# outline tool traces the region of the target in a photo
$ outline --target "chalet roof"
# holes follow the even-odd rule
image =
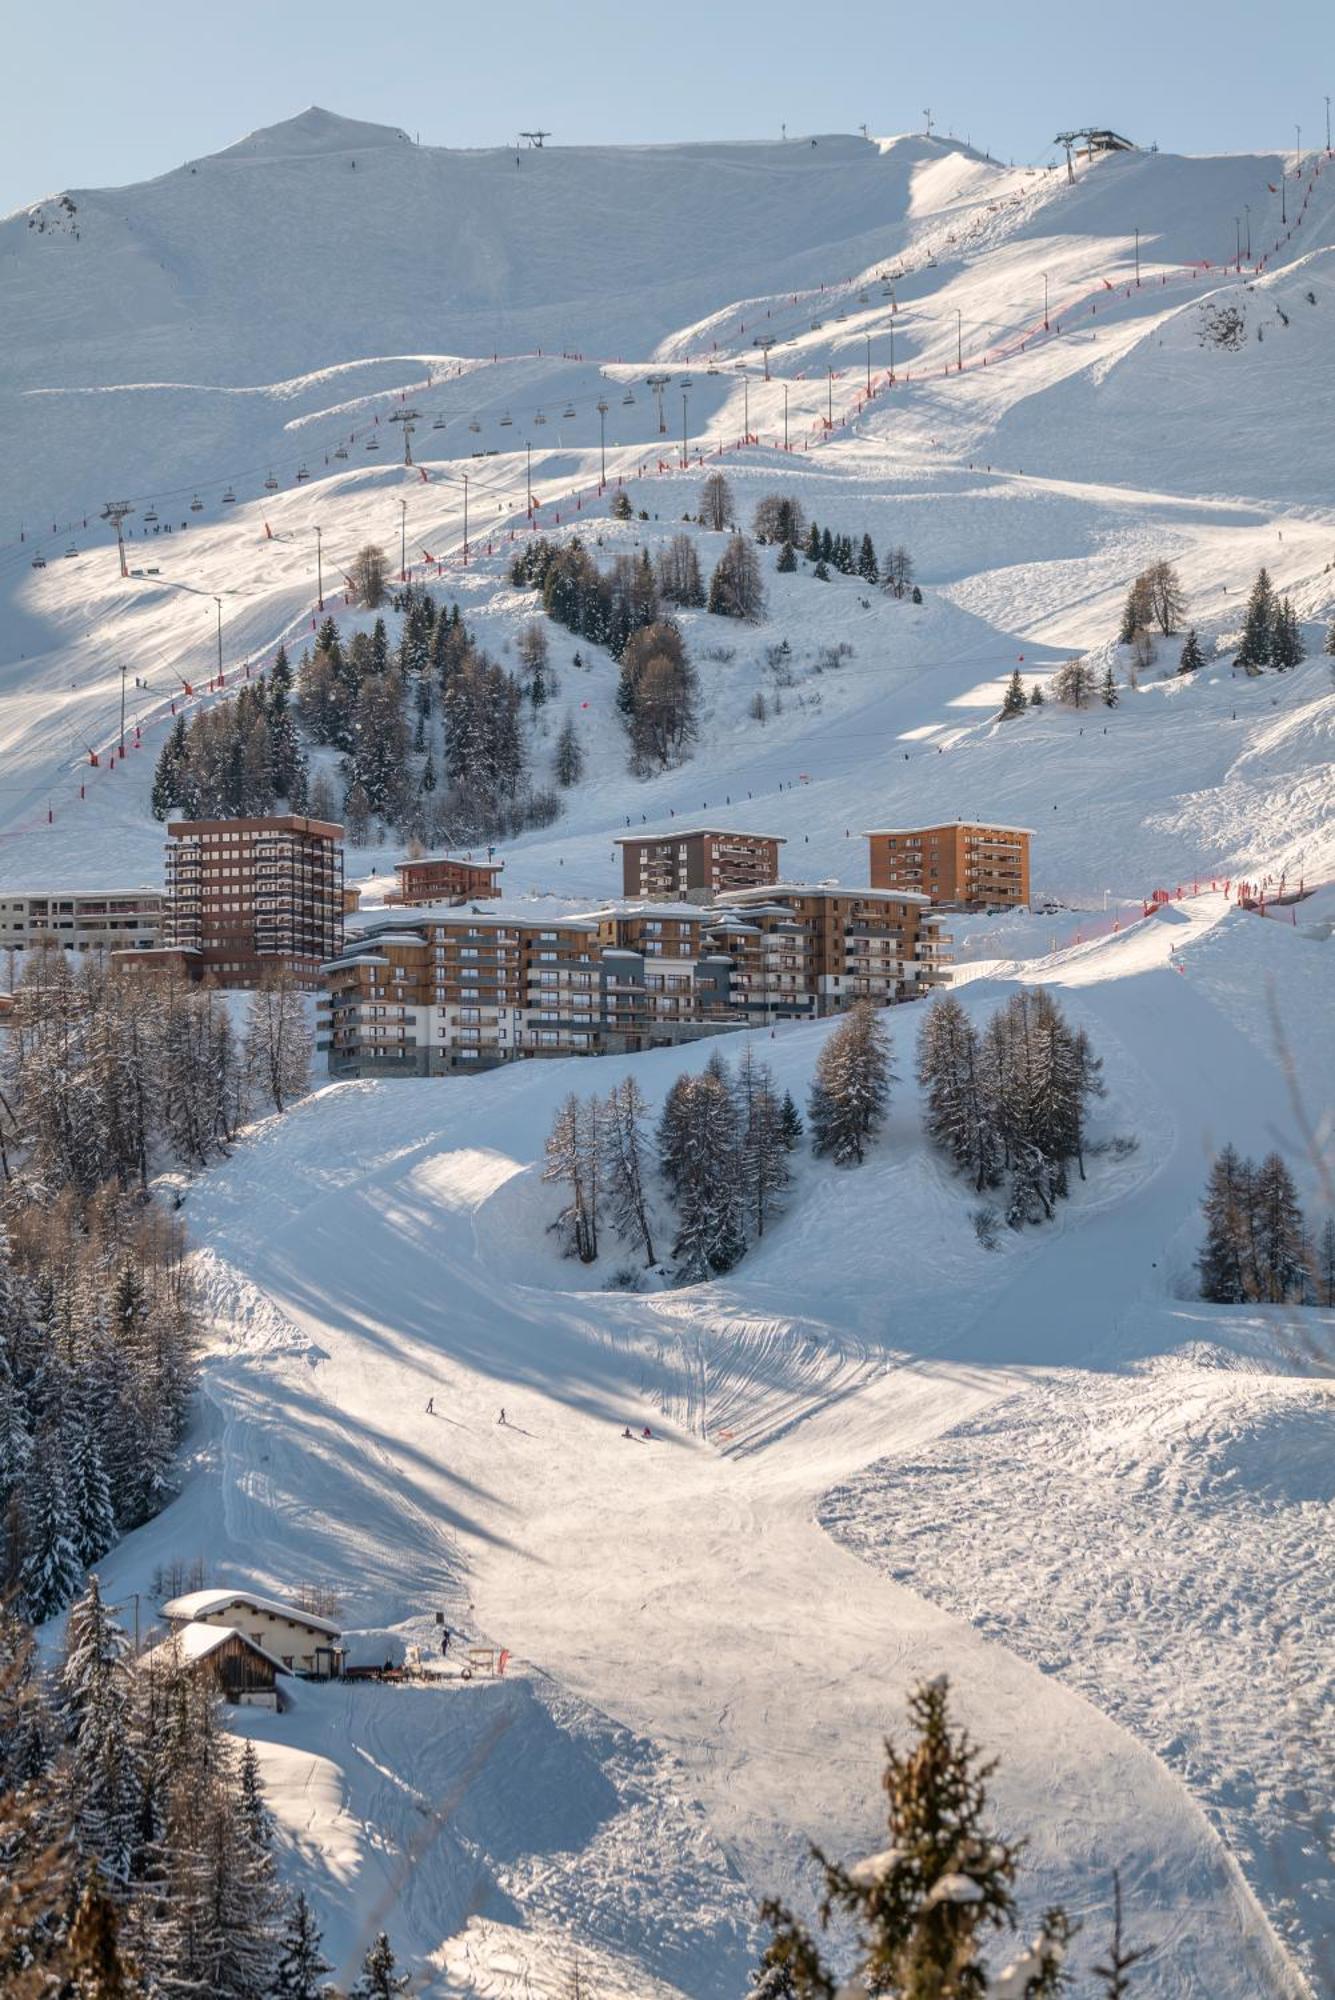
[[[394,863],[396,871],[406,868],[436,865],[452,865],[495,873],[501,873],[504,867],[503,861],[474,860],[470,857],[452,852],[439,852],[405,857]]]
[[[313,1632],[337,1638],[341,1635],[341,1627],[287,1603],[244,1590],[215,1588],[194,1591],[168,1601],[163,1607],[163,1615],[171,1620],[186,1622],[239,1606],[269,1613],[305,1627]]]
[[[208,1658],[230,1642],[239,1642],[250,1652],[268,1663],[279,1673],[287,1674],[291,1671],[282,1661],[237,1628],[187,1623],[178,1628],[170,1637],[142,1656],[141,1664],[174,1664],[178,1658],[183,1665],[194,1665]]]

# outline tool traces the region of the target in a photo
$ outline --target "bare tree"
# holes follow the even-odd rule
[[[384,550],[377,545],[367,543],[357,554],[352,564],[351,579],[359,602],[368,609],[377,609],[385,600],[388,577],[388,564]]]
[[[736,533],[730,539],[711,577],[707,606],[710,613],[756,622],[764,615],[764,593],[759,565],[753,544],[742,534]]]
[[[700,518],[705,527],[718,531],[724,530],[733,523],[735,516],[734,496],[730,483],[724,474],[716,471],[710,474],[702,484],[700,496]]]
[[[251,995],[246,1023],[245,1052],[250,1077],[276,1112],[281,1113],[309,1088],[312,1040],[305,1001],[293,977],[285,972],[273,974]]]

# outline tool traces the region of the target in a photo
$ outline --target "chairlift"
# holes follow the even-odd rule
[[[512,427],[513,420],[507,410],[502,416],[499,421],[500,427]]]
[[[539,409],[534,416],[534,425],[545,425],[547,421],[544,413]]]
[[[823,319],[816,319],[811,322],[811,330],[818,331],[823,329],[824,323]]]
[[[197,493],[193,498],[190,504],[190,510],[194,512],[202,511],[204,504],[200,496]]]
[[[340,444],[335,450],[334,457],[339,460],[346,461],[349,455],[346,447]]]
[[[869,302],[868,298],[868,294],[864,289],[858,293],[858,303],[865,305]]]
[[[273,492],[278,490],[279,483],[275,475],[270,470],[264,482],[264,487],[266,491]]]
[[[304,463],[299,468],[296,474],[296,479],[298,483],[302,483],[308,480],[311,476],[308,469]]]
[[[373,435],[368,441],[365,448],[367,452],[374,452],[379,450],[379,440]]]
[[[45,555],[38,554],[32,559],[31,566],[34,569],[44,569],[47,565]]]
[[[628,388],[622,399],[622,403],[623,407],[633,406],[635,402],[633,391]]]
[[[474,434],[480,434],[481,426],[479,420],[473,419],[468,423],[468,430]]]
[[[433,430],[443,430],[447,427],[447,423],[443,416],[438,416],[433,420],[432,427]]]
[[[576,411],[573,403],[568,403],[562,413],[564,419],[570,419],[576,417]]]
[[[846,321],[848,316],[847,313],[840,311],[835,316],[837,323]]]
[[[146,525],[151,524],[157,524],[159,517],[154,507],[150,506],[144,513],[143,520]]]
[[[222,497],[223,504],[236,504],[236,496],[230,485],[225,491]]]
[[[75,558],[78,556],[79,552],[75,544],[72,541],[67,547],[64,553],[66,559]]]

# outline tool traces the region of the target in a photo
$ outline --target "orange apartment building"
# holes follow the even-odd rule
[[[708,902],[723,892],[765,885],[778,879],[781,838],[716,828],[644,835],[617,835],[616,843],[622,849],[623,895],[659,901],[686,900]]]
[[[274,970],[288,971],[307,989],[317,987],[320,967],[342,949],[344,912],[342,826],[297,815],[170,823],[167,830],[167,907],[164,926],[164,957],[183,957],[197,977],[210,977],[229,989],[255,987]]]
[[[1026,907],[1030,899],[1030,830],[978,822],[958,821],[934,826],[872,831],[863,835],[869,844],[869,880],[878,889],[909,889],[926,894],[934,902],[961,908]]]
[[[476,862],[468,858],[447,854],[404,859],[396,864],[397,887],[385,895],[386,906],[426,906],[436,904],[455,905],[478,900],[494,899],[500,895],[499,879],[503,868],[503,863]]]

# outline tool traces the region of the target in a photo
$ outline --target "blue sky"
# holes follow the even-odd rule
[[[448,0],[384,11],[355,0],[139,0],[125,8],[99,0],[65,0],[52,12],[33,5],[6,10],[0,35],[7,84],[0,126],[0,214],[63,187],[111,185],[146,178],[314,104],[401,127],[433,144],[504,145],[521,126],[544,125],[564,144],[758,136],[867,128],[878,135],[920,127],[928,105],[939,124],[1005,158],[1044,159],[1060,126],[1103,123],[1170,151],[1206,152],[1293,146],[1296,120],[1308,145],[1325,139],[1325,91],[1335,92],[1332,0],[1289,0],[1281,7],[1231,0],[959,0],[928,7],[895,0],[847,0],[831,9],[803,0],[677,0],[659,7],[640,0]]]

